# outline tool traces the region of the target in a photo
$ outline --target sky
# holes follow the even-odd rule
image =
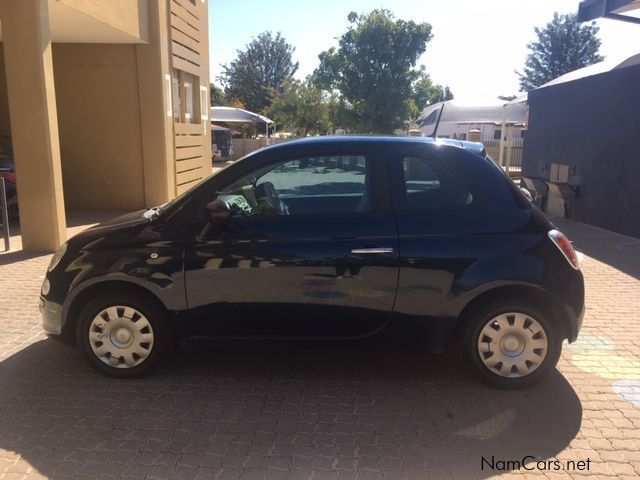
[[[348,28],[347,14],[351,11],[365,13],[377,8],[389,9],[399,19],[431,23],[433,37],[419,61],[436,82],[451,87],[457,101],[471,105],[495,102],[499,95],[512,95],[518,92],[518,80],[515,70],[522,70],[528,52],[527,43],[536,39],[534,27],[542,27],[552,19],[554,11],[561,13],[577,12],[579,0],[312,0],[209,0],[210,61],[211,80],[218,85],[217,77],[222,73],[221,64],[227,64],[236,58],[238,50],[242,50],[262,31],[281,32],[286,41],[296,48],[292,59],[300,64],[295,77],[301,79],[312,73],[319,63],[318,54],[337,44],[337,40]],[[600,52],[608,60],[623,59],[640,52],[640,25],[605,19],[595,22],[600,28],[599,37],[602,41]]]

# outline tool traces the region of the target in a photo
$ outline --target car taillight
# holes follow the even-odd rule
[[[548,232],[549,237],[562,253],[572,267],[577,270],[580,268],[579,261],[578,257],[571,243],[565,235],[561,232],[557,230],[553,229]]]

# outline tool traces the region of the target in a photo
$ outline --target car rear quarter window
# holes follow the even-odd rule
[[[454,207],[464,207],[474,203],[474,197],[459,175],[441,163],[430,159],[406,156],[402,160],[402,171],[403,177],[402,188],[404,196],[404,205],[407,210],[423,210],[442,209]]]

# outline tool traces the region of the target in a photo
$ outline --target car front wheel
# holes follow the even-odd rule
[[[553,320],[543,307],[514,298],[495,301],[481,306],[471,313],[465,341],[465,349],[471,365],[481,378],[493,385],[503,388],[518,388],[531,385],[539,381],[557,364],[562,349],[562,338]]]
[[[166,315],[162,308],[148,298],[125,292],[115,292],[99,295],[88,302],[80,314],[78,330],[78,344],[91,365],[102,373],[116,377],[130,377],[144,374],[156,366],[166,343]]]

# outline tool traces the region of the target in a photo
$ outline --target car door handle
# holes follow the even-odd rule
[[[367,248],[351,249],[351,253],[355,255],[362,254],[389,254],[394,252],[394,248],[380,247],[375,247],[371,248]]]

